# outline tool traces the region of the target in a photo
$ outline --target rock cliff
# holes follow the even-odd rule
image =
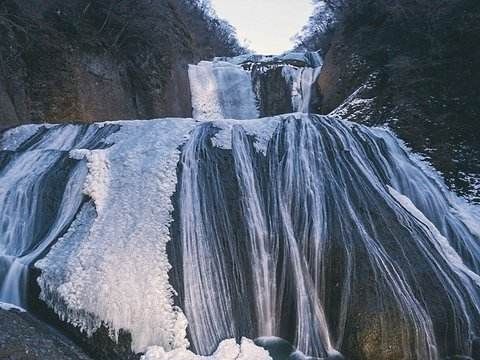
[[[0,2],[0,129],[23,123],[40,122],[89,122],[105,120],[191,116],[191,106],[186,65],[202,59],[207,59],[217,55],[229,55],[238,53],[240,49],[229,28],[189,0],[175,1],[170,0],[110,1],[91,0],[71,1],[49,0],[6,0]]]

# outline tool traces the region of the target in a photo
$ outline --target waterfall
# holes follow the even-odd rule
[[[242,67],[226,62],[219,61],[211,62],[202,61],[197,65],[190,65],[188,70],[192,95],[193,117],[200,120],[208,120],[228,118],[235,119],[253,119],[259,116],[253,91],[249,73],[243,70]]]
[[[321,66],[313,68],[309,67],[303,68],[297,68],[289,66],[285,66],[282,70],[282,73],[291,88],[292,98],[292,107],[294,112],[310,113],[310,109],[312,93],[312,88],[319,75],[321,70]]]
[[[289,53],[276,57],[272,56],[244,55],[233,58],[217,58],[210,62],[203,61],[196,65],[190,65],[188,70],[192,97],[193,117],[199,120],[237,119],[250,119],[293,112],[309,113],[311,109],[312,91],[322,68],[322,60],[318,53],[312,52],[305,53]],[[282,72],[280,77],[274,77],[278,69]],[[283,101],[287,103],[282,106]]]
[[[467,354],[479,324],[479,277],[475,272],[479,262],[467,252],[455,250],[478,247],[478,235],[461,214],[466,207],[450,196],[434,175],[423,168],[388,131],[368,128],[324,117],[295,115],[261,120],[277,127],[266,144],[256,144],[264,129],[243,122],[209,123],[199,125],[185,146],[181,161],[182,177],[179,187],[180,236],[182,247],[183,277],[175,287],[183,287],[184,298],[182,306],[188,319],[194,348],[204,354],[211,353],[222,339],[240,336],[279,336],[292,342],[305,354],[320,357],[335,353],[335,349],[355,347],[354,338],[368,335],[372,328],[379,334],[376,341],[390,343],[397,356],[410,359],[437,359],[440,351]],[[427,216],[418,209],[424,206],[418,198],[422,192],[422,200],[430,199],[430,213],[442,208],[444,217]],[[223,138],[221,150],[211,145],[219,142],[215,138]],[[417,187],[405,186],[411,180]],[[222,128],[216,135],[215,127]]]
[[[0,186],[0,201],[3,205],[0,211],[0,263],[3,269],[0,273],[0,280],[3,276],[0,288],[0,300],[23,307],[27,306],[26,292],[28,267],[46,252],[51,245],[71,223],[82,202],[82,185],[88,169],[74,163],[68,159],[68,151],[75,148],[94,148],[101,145],[101,134],[107,132],[91,127],[67,125],[48,128],[40,126],[29,126],[17,128],[4,135],[0,143],[1,149],[0,176],[2,180]]]
[[[440,176],[387,129],[366,127],[334,117],[311,114],[314,85],[322,62],[316,55],[292,54],[281,57],[244,57],[203,62],[189,67],[194,119],[164,119],[99,123],[87,125],[26,125],[0,133],[0,283],[0,300],[28,309],[33,293],[40,290],[39,299],[62,319],[92,337],[103,325],[117,342],[121,330],[130,333],[132,352],[146,352],[145,359],[183,358],[188,359],[270,359],[255,343],[265,348],[279,340],[291,345],[297,357],[398,360],[432,360],[458,356],[473,357],[480,343],[480,210],[448,191]],[[278,93],[287,99],[281,107],[272,106]],[[260,117],[284,108],[295,113]],[[272,98],[265,98],[268,89],[280,89]]]

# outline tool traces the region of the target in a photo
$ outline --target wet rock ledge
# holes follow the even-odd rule
[[[28,313],[13,309],[8,310],[0,308],[0,360],[87,360],[92,359],[84,354],[77,346],[54,329],[38,320]]]

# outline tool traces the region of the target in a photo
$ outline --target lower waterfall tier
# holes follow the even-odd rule
[[[115,339],[121,330],[131,333],[132,352],[147,352],[146,358],[175,353],[194,359],[193,353],[210,356],[218,349],[229,349],[239,356],[244,346],[264,360],[264,353],[248,339],[279,337],[307,356],[325,358],[372,359],[440,359],[449,356],[473,356],[480,343],[480,211],[448,192],[439,177],[387,130],[361,126],[334,118],[300,113],[261,119],[196,122],[188,118],[94,124],[87,126],[27,126],[10,130],[0,138],[0,198],[5,205],[0,211],[0,300],[21,304],[28,295],[23,274],[34,268],[39,269],[40,298],[63,319],[91,335],[106,325]]]

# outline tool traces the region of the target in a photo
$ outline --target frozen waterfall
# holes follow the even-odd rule
[[[309,113],[312,106],[311,102],[314,87],[322,66],[322,60],[318,53],[308,52],[306,53],[291,53],[276,57],[270,56],[244,55],[233,58],[217,58],[210,62],[203,61],[196,65],[190,65],[188,70],[192,97],[193,117],[199,120],[237,119],[253,119],[262,116],[268,116],[294,112]],[[278,95],[285,98],[281,100],[288,103],[284,106],[278,108]],[[277,70],[281,71],[281,77],[274,78]]]
[[[193,118],[201,120],[226,119],[253,119],[259,116],[253,91],[249,73],[243,70],[241,66],[235,65],[228,62],[217,61],[213,62],[202,61],[197,65],[190,65],[188,69],[192,96]]]
[[[312,88],[321,71],[321,67],[312,68],[308,67],[297,68],[289,66],[285,66],[282,70],[282,73],[291,88],[292,98],[292,107],[294,112],[309,113],[310,109],[312,93]]]
[[[406,359],[436,359],[447,351],[467,354],[479,325],[480,277],[476,274],[478,249],[478,213],[448,193],[435,176],[409,155],[395,137],[387,131],[367,128],[331,118],[302,115],[292,115],[279,118],[261,119],[272,126],[250,126],[248,122],[208,123],[198,126],[185,146],[181,160],[181,177],[178,190],[179,238],[174,263],[184,262],[173,286],[182,292],[182,306],[189,322],[192,344],[202,354],[211,353],[222,339],[241,336],[279,336],[292,342],[305,354],[321,357],[354,347],[353,338],[368,336],[373,327],[379,337],[376,341],[390,343],[389,350]],[[272,137],[266,142],[264,133],[267,129]],[[221,139],[222,148],[211,147]]]
[[[318,57],[294,54],[280,58],[246,57],[205,62],[189,67],[194,119],[168,119],[98,123],[87,125],[26,125],[0,133],[0,281],[0,301],[28,308],[30,303],[42,301],[62,319],[91,336],[106,325],[111,337],[118,342],[120,330],[130,334],[132,353],[143,352],[145,360],[186,359],[271,359],[262,346],[280,339],[292,345],[294,356],[333,359],[433,360],[459,356],[475,358],[480,342],[480,210],[452,194],[434,171],[386,129],[370,128],[332,117],[310,114],[314,83],[322,63]],[[264,96],[274,88],[287,98],[281,108],[273,106],[275,101]],[[298,112],[265,117],[260,116],[281,109]],[[41,299],[31,299],[39,291]]]
[[[0,210],[0,301],[6,302],[25,307],[27,305],[26,292],[28,268],[37,259],[45,255],[49,248],[68,227],[73,220],[83,200],[82,185],[88,172],[84,166],[69,159],[68,152],[76,148],[93,148],[105,146],[101,139],[108,134],[109,129],[99,129],[94,126],[78,126],[69,125],[48,127],[38,126],[25,126],[5,132],[0,140],[0,201],[3,205]]]

